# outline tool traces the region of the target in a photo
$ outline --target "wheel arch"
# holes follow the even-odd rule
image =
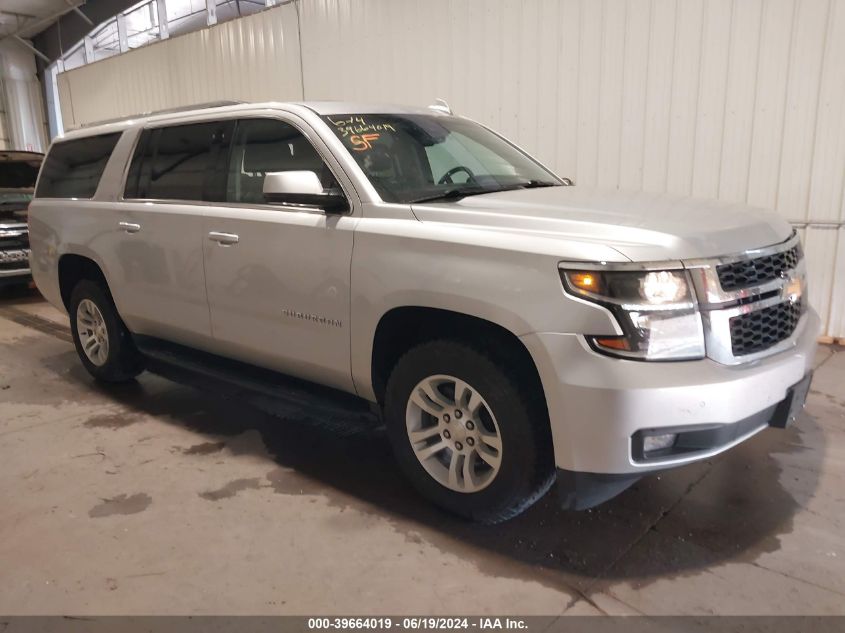
[[[371,362],[371,374],[372,388],[378,402],[383,403],[386,386],[390,373],[398,360],[409,349],[425,342],[440,339],[451,339],[470,344],[488,353],[500,362],[507,362],[527,388],[537,390],[545,409],[546,401],[538,369],[528,349],[516,334],[501,325],[480,317],[441,308],[408,305],[393,308],[383,314],[376,327],[373,339]]]
[[[84,279],[98,282],[102,284],[106,292],[110,296],[109,285],[102,268],[99,263],[89,256],[73,253],[65,253],[58,259],[58,280],[60,296],[66,310],[69,310],[71,293],[78,282]]]

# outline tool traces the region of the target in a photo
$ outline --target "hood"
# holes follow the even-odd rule
[[[597,189],[578,186],[565,186],[508,191],[467,197],[456,201],[416,204],[412,208],[419,221],[453,223],[483,229],[558,238],[562,240],[602,244],[611,247],[632,261],[651,261],[704,258],[737,253],[787,240],[793,231],[789,223],[773,212],[738,204],[664,194]]]

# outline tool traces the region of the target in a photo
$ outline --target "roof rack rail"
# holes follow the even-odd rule
[[[82,129],[90,127],[120,122],[130,119],[137,118],[143,118],[166,114],[171,114],[188,111],[214,108],[244,104],[246,101],[236,100],[219,100],[164,109],[139,113],[92,122],[80,125],[77,129]]]

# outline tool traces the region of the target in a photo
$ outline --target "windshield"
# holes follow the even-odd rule
[[[41,161],[40,157],[29,160],[0,160],[0,189],[30,189],[34,188],[38,174]]]
[[[420,114],[347,114],[322,117],[343,143],[383,199],[388,202],[408,203],[453,198],[518,188],[542,186],[558,186],[563,184],[557,177],[503,139],[480,125],[458,117]]]

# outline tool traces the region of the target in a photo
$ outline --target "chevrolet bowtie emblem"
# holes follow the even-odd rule
[[[788,282],[783,288],[781,295],[791,303],[796,303],[801,299],[803,292],[803,280],[799,277],[791,277]]]

